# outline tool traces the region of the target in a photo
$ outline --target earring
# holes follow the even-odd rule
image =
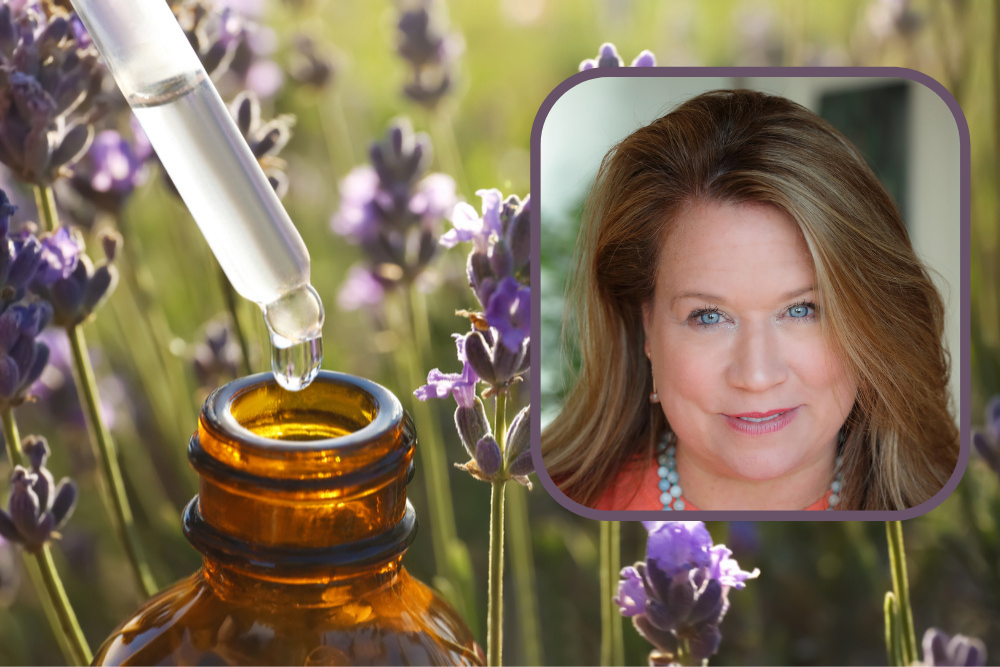
[[[660,401],[656,388],[655,381],[655,375],[652,380],[653,382],[653,392],[649,394],[649,399],[650,403],[659,403]]]

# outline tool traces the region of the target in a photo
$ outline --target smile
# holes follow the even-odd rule
[[[746,435],[766,435],[782,429],[793,421],[798,411],[798,406],[793,408],[785,408],[773,410],[766,412],[753,412],[730,415],[726,414],[722,415],[733,429]]]

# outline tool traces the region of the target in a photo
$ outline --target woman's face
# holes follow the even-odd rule
[[[855,401],[856,384],[825,340],[820,327],[821,309],[816,300],[814,266],[804,238],[793,220],[778,209],[764,205],[699,204],[690,208],[675,221],[662,251],[654,297],[643,311],[646,345],[662,407],[687,460],[715,476],[753,480],[771,480],[830,461],[838,432]]]

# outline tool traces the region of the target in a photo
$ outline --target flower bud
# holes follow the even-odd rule
[[[530,194],[522,203],[521,207],[511,220],[507,235],[513,266],[514,276],[520,276],[522,272],[530,270]]]
[[[65,524],[74,511],[77,499],[77,487],[74,481],[64,477],[59,483],[56,489],[55,497],[51,507],[51,514],[54,520],[54,528],[58,528]]]
[[[509,429],[504,454],[506,464],[508,468],[524,453],[528,452],[530,437],[530,405],[519,411],[512,422]],[[526,473],[512,473],[515,474],[528,474]]]
[[[495,275],[501,277],[511,275],[513,268],[513,261],[511,253],[506,242],[503,238],[497,238],[489,250],[489,257],[490,265]]]
[[[456,428],[465,447],[471,457],[475,459],[475,449],[478,441],[491,433],[483,402],[476,396],[471,407],[458,407],[455,414]]]
[[[535,472],[534,463],[530,451],[524,451],[508,465],[508,474],[517,477],[522,477]]]
[[[476,330],[465,337],[465,353],[469,363],[476,372],[480,379],[490,385],[496,385],[498,380],[494,365],[493,357],[482,334]]]
[[[476,445],[475,452],[475,460],[481,472],[487,477],[492,477],[500,470],[502,462],[502,455],[498,444],[492,434],[488,434],[479,440]]]

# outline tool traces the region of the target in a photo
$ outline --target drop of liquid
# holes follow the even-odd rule
[[[277,381],[285,390],[298,391],[308,386],[316,376],[322,363],[323,353],[321,333],[324,316],[324,310],[320,299],[314,288],[307,284],[288,292],[274,302],[262,306],[265,321],[269,331],[272,349],[271,356],[272,370]]]
[[[323,355],[322,338],[319,337],[287,347],[280,347],[274,344],[273,337],[271,358],[273,371],[276,379],[283,388],[290,391],[298,391],[308,386],[316,376],[322,362]]]

